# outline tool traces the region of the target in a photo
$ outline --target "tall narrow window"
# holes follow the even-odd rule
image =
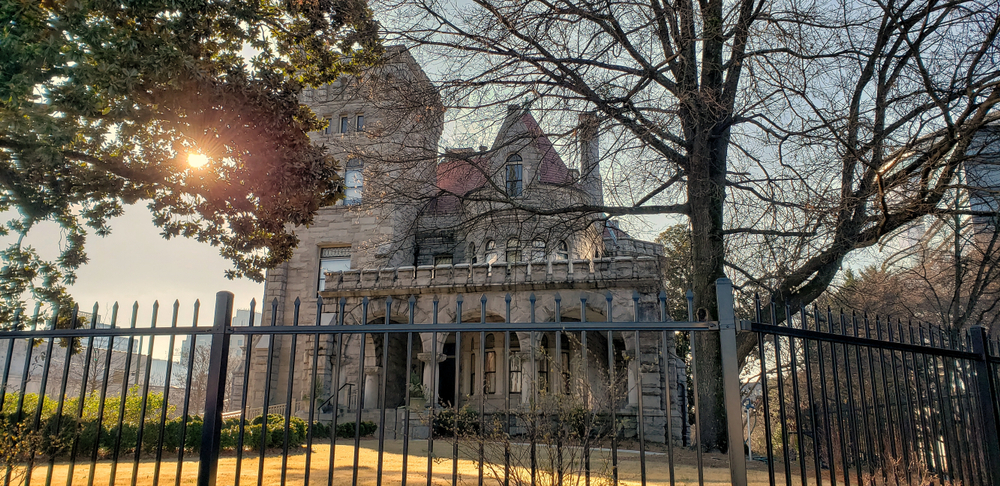
[[[570,394],[571,390],[570,360],[570,355],[568,351],[562,351],[561,368],[563,392],[565,394]]]
[[[362,201],[363,185],[363,162],[359,159],[351,159],[348,162],[345,174],[345,195],[344,204],[349,205],[360,204]]]
[[[466,258],[466,260],[472,264],[476,264],[478,261],[478,257],[477,259],[475,244],[473,243],[469,243]]]
[[[362,114],[358,114],[356,117],[356,130],[360,132],[364,131],[365,125],[365,116]]]
[[[530,261],[534,263],[544,262],[545,260],[546,243],[544,241],[537,239],[532,241],[531,250]]]
[[[326,272],[332,272],[345,271],[350,269],[350,247],[341,247],[337,248],[320,248],[320,263],[318,285],[318,290],[325,290]]]
[[[549,368],[550,366],[549,359],[543,358],[538,361],[536,380],[536,386],[540,392],[549,391]],[[547,336],[542,335],[539,342],[539,346],[543,353],[547,351],[548,345]]]
[[[484,385],[485,393],[490,394],[496,393],[496,354],[494,350],[495,344],[495,339],[493,334],[487,334],[485,341],[485,350],[483,371]]]
[[[568,246],[565,241],[560,241],[557,248],[556,256],[556,260],[569,260],[569,255]]]
[[[507,158],[506,173],[506,192],[509,197],[517,197],[521,196],[523,189],[523,169],[521,156],[514,154]]]
[[[509,359],[509,389],[510,393],[522,393],[522,367],[521,358],[518,356],[511,356]]]
[[[498,254],[496,250],[496,244],[494,240],[487,240],[485,247],[485,259],[486,263],[491,264],[495,263],[498,259]]]
[[[482,388],[482,384],[476,382],[476,354],[471,352],[470,375],[470,394],[473,395],[479,394]]]
[[[346,134],[350,132],[350,117],[342,116],[340,119],[340,128],[339,133]]]
[[[510,353],[508,356],[508,391],[511,393],[522,393],[522,374],[521,359],[519,353],[520,350],[519,341],[515,333],[510,333],[509,338],[510,338],[509,349]]]
[[[332,133],[334,128],[334,119],[332,118],[326,118],[327,125],[325,129],[324,130],[324,134],[328,134],[327,135]]]
[[[510,238],[507,240],[506,251],[506,263],[512,263],[520,261],[521,257],[520,244],[518,238]]]

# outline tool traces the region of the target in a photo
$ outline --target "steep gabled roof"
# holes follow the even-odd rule
[[[485,185],[486,180],[485,173],[488,169],[489,165],[488,161],[480,156],[475,158],[450,158],[437,166],[437,183],[440,193],[434,200],[431,207],[431,212],[440,214],[453,212],[458,209],[460,202],[459,198],[471,191]]]
[[[605,222],[602,233],[602,238],[612,238],[616,240],[620,238],[632,238],[627,232],[620,228],[618,221],[610,219]]]
[[[460,204],[460,198],[472,191],[486,185],[486,176],[490,171],[490,160],[488,156],[474,156],[474,149],[452,149],[446,155],[446,159],[437,166],[437,187],[440,192],[430,205],[430,212],[437,214],[445,214],[457,211]],[[491,153],[496,153],[503,145],[512,143],[510,131],[518,123],[523,124],[527,133],[527,146],[533,146],[541,154],[538,169],[538,181],[547,184],[569,184],[573,182],[568,169],[551,142],[528,109],[521,107],[512,107],[495,139]]]
[[[508,113],[493,143],[492,150],[496,151],[503,146],[514,142],[509,132],[515,124],[520,123],[524,125],[528,136],[528,146],[533,146],[541,156],[539,167],[539,180],[544,183],[553,184],[567,184],[572,182],[568,168],[559,155],[550,139],[544,134],[537,121],[526,106],[514,106],[509,107]]]
[[[567,184],[572,182],[568,169],[551,142],[541,129],[538,123],[529,111],[525,110],[519,120],[525,124],[531,137],[530,144],[534,144],[541,156],[541,160],[539,164],[539,180],[544,183],[555,184]]]

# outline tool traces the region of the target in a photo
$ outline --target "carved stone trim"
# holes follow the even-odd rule
[[[421,361],[428,363],[432,362],[432,352],[422,352],[417,354],[417,358]],[[437,358],[437,362],[440,363],[445,361],[447,357],[444,353],[438,353]]]

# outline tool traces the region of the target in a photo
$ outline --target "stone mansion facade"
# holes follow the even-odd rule
[[[603,205],[598,124],[594,115],[580,114],[573,164],[567,164],[526,106],[510,106],[490,148],[438,150],[445,117],[440,95],[405,48],[387,48],[387,63],[365,76],[349,78],[303,93],[303,102],[329,121],[329,128],[313,134],[344,167],[345,201],[319,210],[312,226],[294,228],[300,242],[291,259],[266,275],[263,324],[292,325],[295,302],[299,299],[299,322],[332,324],[343,318],[345,324],[386,323],[386,298],[391,297],[388,320],[394,323],[481,322],[481,298],[486,297],[485,318],[502,330],[509,309],[509,322],[553,322],[557,317],[564,322],[581,320],[581,298],[586,299],[587,321],[658,321],[662,277],[660,245],[632,238],[610,221],[588,213],[546,212],[547,208]],[[531,332],[511,332],[507,343],[503,331],[491,333],[463,333],[459,349],[453,332],[425,333],[412,337],[412,364],[407,370],[407,337],[350,336],[338,357],[334,336],[299,337],[292,357],[291,339],[279,336],[272,349],[271,405],[284,404],[289,362],[295,360],[293,411],[306,414],[311,392],[342,410],[403,407],[406,389],[422,388],[441,403],[464,404],[484,393],[488,407],[502,407],[507,396],[513,406],[526,406],[534,390],[553,392],[558,367],[567,393],[573,393],[581,370],[589,369],[587,376],[607,376],[607,360],[581,360],[579,339],[567,331],[558,344],[553,333],[535,333],[536,361],[528,360]],[[617,406],[627,414],[642,400],[650,438],[669,415],[673,417],[675,436],[680,433],[685,362],[675,358],[673,336],[663,343],[659,331],[641,335],[637,351],[633,333],[617,333],[609,344],[608,333],[588,333],[587,348],[590,355],[607,357],[611,346],[619,364],[628,369],[628,394]],[[268,341],[257,342],[248,402],[254,407],[262,403]],[[312,384],[309,378],[314,356],[320,365]],[[461,316],[456,315],[458,295],[466,302]],[[367,316],[361,316],[362,300],[369,298]],[[668,415],[666,393],[670,393],[674,410]],[[414,315],[408,315],[411,296],[415,298]],[[365,393],[357,393],[362,375]],[[460,382],[457,395],[452,383]]]

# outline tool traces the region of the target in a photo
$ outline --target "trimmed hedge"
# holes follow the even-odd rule
[[[326,439],[330,438],[331,426],[321,422],[314,422],[312,425],[312,437],[315,439]]]
[[[160,420],[163,403],[162,394],[149,394],[144,418],[141,444],[138,444],[142,401],[137,388],[132,388],[126,397],[122,424],[118,423],[121,401],[120,397],[106,398],[102,421],[98,416],[99,398],[95,393],[84,398],[82,418],[78,421],[76,415],[79,405],[78,398],[66,400],[61,416],[57,414],[57,402],[45,396],[41,408],[41,414],[37,431],[33,426],[39,400],[37,394],[25,394],[21,414],[17,414],[18,394],[8,393],[4,397],[3,408],[0,412],[0,435],[6,447],[29,447],[35,454],[64,458],[70,456],[75,442],[78,453],[92,451],[96,446],[101,454],[106,454],[117,448],[120,454],[133,454],[138,446],[145,453],[154,453],[161,440]],[[181,446],[182,433],[184,450],[196,453],[201,449],[203,420],[201,416],[188,416],[185,421],[178,417],[166,420],[162,432],[162,447],[165,452],[176,452]],[[262,437],[263,417],[256,417],[245,424],[243,435],[243,449],[258,450],[263,443],[267,448],[279,448],[285,446],[285,421],[283,415],[271,414],[267,417],[267,441]],[[239,419],[228,419],[223,424],[220,443],[223,450],[236,450],[239,439]],[[288,448],[298,448],[306,442],[307,422],[295,416],[289,419]],[[314,437],[322,437],[325,426],[325,437],[329,437],[329,426],[314,424]],[[171,406],[167,409],[168,417],[175,412],[175,407]]]
[[[336,432],[337,437],[340,438],[350,439],[355,437],[356,422],[350,422],[338,424]],[[372,435],[377,431],[377,425],[371,421],[362,421],[360,424],[360,436],[364,437]]]

